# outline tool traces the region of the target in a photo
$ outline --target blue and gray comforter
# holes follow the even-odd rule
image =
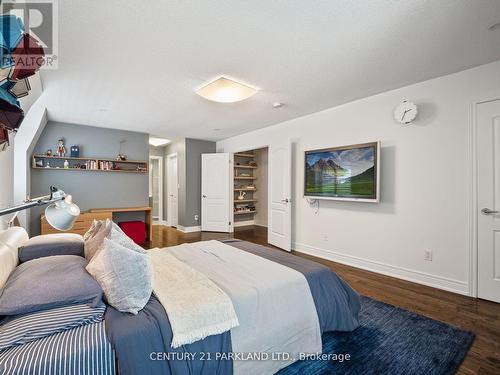
[[[231,332],[208,337],[203,340],[175,349],[171,348],[172,331],[165,311],[154,295],[144,309],[136,316],[121,313],[109,307],[105,317],[108,336],[114,347],[120,374],[144,374],[214,374],[227,375],[232,374],[232,361],[228,358],[218,358],[217,353],[231,353]],[[310,288],[319,318],[321,332],[334,331],[351,331],[359,326],[358,315],[360,308],[360,297],[353,289],[326,266],[277,250],[243,241],[230,239],[222,242],[291,268],[304,274]]]

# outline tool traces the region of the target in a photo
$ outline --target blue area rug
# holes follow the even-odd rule
[[[350,360],[340,361],[338,357],[324,360],[303,360],[295,363],[277,373],[281,375],[358,374],[416,374],[420,375],[443,374],[454,374],[465,356],[474,339],[474,333],[461,330],[446,324],[367,297],[362,297],[362,310],[360,316],[361,326],[351,333],[336,332],[323,334],[323,353],[341,355],[350,354]]]

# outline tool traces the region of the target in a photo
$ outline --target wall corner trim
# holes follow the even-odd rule
[[[432,287],[463,295],[470,296],[470,291],[469,284],[466,282],[430,274],[401,267],[352,256],[300,243],[293,243],[292,248],[296,251],[354,267],[381,274]]]

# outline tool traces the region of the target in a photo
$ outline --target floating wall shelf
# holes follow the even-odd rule
[[[90,158],[78,157],[65,157],[41,155],[33,155],[32,160],[32,168],[39,170],[55,170],[64,171],[87,172],[101,172],[124,173],[139,173],[143,174],[148,172],[148,161],[125,160],[121,160],[102,158],[88,157]],[[67,160],[69,164],[69,168],[64,168],[64,162]],[[81,167],[85,165],[85,169]]]

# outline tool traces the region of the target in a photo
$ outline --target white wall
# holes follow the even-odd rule
[[[14,196],[14,137],[18,140],[17,144],[22,143],[23,134],[20,136],[18,132],[15,136],[11,134],[10,145],[6,151],[0,152],[0,208],[4,208],[13,205],[13,204],[22,202],[25,196],[24,194],[22,199],[16,199]],[[39,97],[43,89],[39,74],[38,74],[30,78],[30,84],[31,88],[30,95],[20,99],[21,106],[26,114],[28,113],[32,105]],[[5,226],[5,218],[10,219],[11,215],[8,215],[3,218],[0,217],[0,230]]]
[[[14,154],[13,147],[13,137],[11,137],[11,143],[9,147],[6,151],[0,152],[0,208],[4,208],[12,205],[13,203],[13,155]],[[0,230],[4,228],[6,224],[4,218],[0,217]],[[11,218],[8,215],[7,218]]]
[[[500,61],[494,63],[384,93],[218,142],[218,151],[231,152],[274,144],[287,136],[294,141],[293,248],[319,256],[453,291],[466,294],[470,293],[469,282],[469,260],[468,213],[470,156],[468,152],[470,108],[472,101],[500,94]],[[315,215],[315,207],[310,207],[303,197],[303,154],[304,150],[366,142],[381,140],[381,187],[382,199],[380,204],[327,201],[321,201],[319,213]],[[401,126],[393,120],[393,109],[405,98],[419,105],[419,115],[416,122],[409,126]],[[434,254],[433,262],[424,261],[424,249],[432,249]]]

